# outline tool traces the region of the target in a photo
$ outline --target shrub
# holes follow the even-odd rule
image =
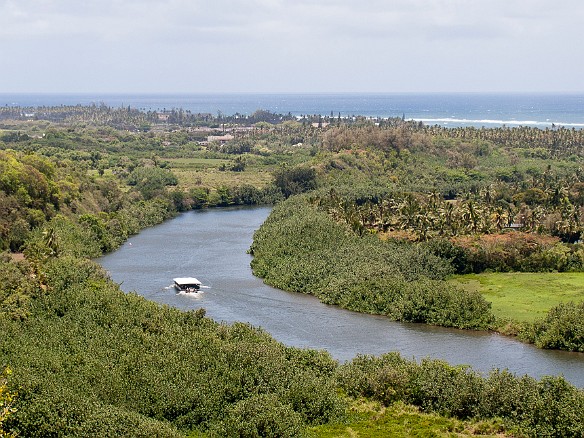
[[[286,198],[296,194],[303,193],[315,189],[317,184],[316,179],[316,171],[312,168],[301,166],[289,168],[283,168],[274,173],[275,180],[275,184],[282,192]]]
[[[559,238],[515,231],[499,234],[454,237],[450,239],[452,246],[442,243],[428,243],[428,247],[436,254],[451,260],[454,265],[460,273],[472,272],[477,273],[489,270],[502,272],[515,271],[535,272],[580,270],[582,266],[582,259],[577,245],[569,245],[559,242]],[[466,268],[461,271],[462,264],[466,264]]]
[[[584,352],[584,302],[577,304],[571,302],[569,303],[562,303],[550,310],[544,319],[536,322],[523,331],[520,336],[541,348],[558,349],[573,351]]]
[[[32,297],[39,293],[40,289],[38,281],[33,281],[30,277],[32,270],[30,265],[25,261],[16,262],[7,254],[0,254],[0,318],[4,316],[16,320],[23,320],[27,318],[30,312],[29,307],[30,301]]]
[[[315,378],[312,371],[300,374],[297,374],[290,382],[288,386],[281,394],[281,400],[285,401],[292,407],[294,411],[300,414],[303,421],[307,424],[323,424],[342,418],[345,406],[339,400],[331,380],[327,378]]]
[[[483,381],[480,376],[469,368],[460,366],[454,367],[443,361],[437,360],[424,359],[416,368],[411,378],[411,393],[408,398],[408,402],[421,407],[424,411],[435,412],[447,416],[454,416],[465,419],[475,417],[478,412],[478,405],[483,385]]]
[[[450,262],[456,274],[464,274],[469,272],[468,253],[468,249],[454,243],[446,239],[435,238],[422,243],[421,246],[426,248],[433,254]]]
[[[12,373],[9,367],[5,367],[0,375],[0,437],[11,438],[15,437],[15,435],[5,431],[3,425],[16,410],[13,406],[15,394],[8,389],[8,376]]]
[[[349,363],[340,366],[337,371],[337,380],[340,386],[350,397],[357,398],[362,396],[371,397],[382,402],[387,405],[399,400],[407,400],[410,392],[410,376],[412,372],[412,368],[415,364],[402,358],[399,353],[394,352],[382,355],[378,357],[359,355]]]
[[[290,405],[282,404],[274,394],[263,394],[254,396],[240,401],[227,411],[224,420],[215,429],[213,435],[227,437],[253,438],[266,437],[297,437],[301,435],[303,427],[300,414],[294,411]]]
[[[106,438],[110,437],[177,438],[182,435],[168,423],[149,418],[132,411],[90,400],[62,387],[54,386],[50,388],[45,388],[39,393],[31,393],[23,392],[19,410],[11,419],[7,425],[13,430],[17,430],[19,436],[58,437],[77,436],[82,437],[97,436]],[[49,395],[44,391],[50,391]]]
[[[419,363],[403,359],[397,352],[377,357],[359,356],[352,361],[339,367],[337,377],[340,387],[351,397],[370,397],[388,405],[397,401],[413,404],[427,411],[460,418],[492,419],[501,418],[506,422],[519,427],[530,436],[553,436],[580,437],[584,432],[584,392],[571,385],[562,377],[544,377],[539,381],[527,376],[517,377],[506,371],[492,371],[486,378],[467,367],[453,367],[442,361],[425,359]]]
[[[178,180],[171,170],[154,167],[140,167],[133,170],[130,174],[127,179],[128,184],[135,187],[142,195],[144,199],[150,199],[163,192],[166,186],[172,186],[177,185]]]

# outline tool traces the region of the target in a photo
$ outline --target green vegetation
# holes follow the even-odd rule
[[[7,379],[11,372],[10,368],[5,368],[0,375],[0,437],[11,438],[15,436],[14,434],[5,431],[3,425],[6,421],[16,410],[12,407],[14,400],[15,395],[8,390],[7,383]]]
[[[383,241],[373,236],[358,236],[353,234],[348,227],[336,223],[328,216],[309,204],[307,197],[294,197],[276,206],[269,218],[255,234],[251,251],[254,256],[251,269],[269,284],[282,289],[313,294],[326,303],[338,305],[351,310],[386,315],[395,320],[426,323],[461,328],[487,328],[492,321],[488,304],[478,292],[468,291],[452,286],[444,280],[451,271],[449,263],[435,256],[421,247],[407,242]]]
[[[5,334],[0,345],[1,361],[12,364],[13,372],[8,379],[8,394],[17,393],[12,402],[13,410],[3,425],[6,431],[24,436],[192,436],[297,436],[346,430],[382,430],[412,433],[472,433],[490,434],[516,431],[531,436],[579,436],[583,433],[584,393],[568,384],[563,378],[545,378],[540,381],[494,370],[487,378],[465,367],[452,367],[442,361],[424,360],[420,363],[409,361],[395,353],[376,358],[363,356],[340,366],[325,353],[282,346],[263,331],[244,324],[222,325],[204,317],[204,310],[185,312],[148,302],[137,295],[124,293],[104,275],[100,267],[85,259],[63,255],[49,258],[37,266],[4,258],[0,264],[0,274],[39,269],[29,281],[3,290],[3,296],[28,297],[14,301],[20,312],[0,314],[0,330]],[[355,413],[346,407],[362,396],[388,407],[384,414]]]
[[[520,333],[520,337],[532,343],[541,348],[557,349],[584,352],[583,342],[584,336],[584,301],[577,304],[571,303],[561,304],[551,309],[543,320],[539,320],[526,328]]]
[[[357,217],[353,222],[335,221],[327,205],[323,206],[323,194],[308,196],[291,198],[274,209],[270,217],[255,234],[251,251],[254,256],[252,263],[253,272],[273,286],[292,291],[314,294],[324,302],[367,313],[382,314],[399,321],[419,322],[461,328],[496,329],[508,334],[514,334],[541,347],[584,351],[584,328],[580,322],[584,319],[582,307],[572,303],[583,298],[579,292],[568,294],[555,294],[550,290],[538,296],[533,283],[520,294],[511,295],[513,282],[505,282],[506,300],[492,298],[483,291],[483,297],[476,288],[458,286],[456,282],[446,280],[448,275],[458,269],[465,271],[470,261],[484,260],[483,266],[508,266],[513,263],[534,266],[539,259],[552,264],[557,263],[557,258],[540,255],[555,251],[545,249],[559,244],[553,239],[544,247],[544,238],[523,233],[506,234],[493,245],[482,244],[478,257],[455,241],[435,240],[418,243],[406,239],[380,238],[366,230]],[[523,317],[516,305],[522,298],[530,307],[522,306],[529,318]],[[546,312],[563,302],[564,306],[553,311],[546,318]],[[491,312],[491,301],[497,305],[497,312]],[[545,274],[537,274],[543,279]]]
[[[216,158],[196,157],[198,158],[169,158],[165,160],[173,170],[181,169],[190,170],[200,170],[218,168],[223,165],[227,165],[230,161],[226,159]]]
[[[386,406],[391,406],[398,400],[417,406],[424,412],[435,412],[445,416],[453,416],[460,419],[499,419],[505,424],[517,426],[528,436],[577,436],[584,432],[584,392],[572,387],[561,377],[546,377],[539,381],[529,377],[516,377],[505,371],[494,370],[485,378],[466,367],[453,367],[442,361],[434,360],[422,360],[420,364],[406,360],[395,352],[378,357],[362,356],[338,368],[338,377],[341,387],[352,397],[367,397],[378,401]]]
[[[521,334],[522,339],[534,342],[533,327],[512,328],[503,320],[496,321],[488,308],[467,303],[469,290],[429,283],[420,276],[406,285],[395,275],[388,277],[387,266],[396,262],[359,254],[370,250],[371,235],[389,243],[428,252],[448,262],[455,273],[508,272],[584,271],[584,249],[579,241],[582,231],[580,219],[583,212],[581,158],[573,154],[582,144],[582,133],[561,131],[542,132],[528,129],[498,129],[487,132],[461,129],[447,130],[391,121],[374,126],[363,121],[354,125],[335,124],[323,133],[321,148],[312,160],[312,166],[317,172],[318,191],[311,194],[308,203],[314,207],[307,216],[296,204],[283,214],[273,211],[274,221],[267,221],[256,235],[253,248],[255,272],[270,284],[290,290],[314,293],[324,301],[360,311],[385,314],[394,319],[470,328],[488,327],[512,334]],[[320,224],[322,231],[289,233],[285,239],[276,235],[289,226],[301,229],[316,212],[323,212],[348,233],[358,237],[359,244],[345,248],[339,236]],[[576,332],[569,343],[553,343],[578,351],[584,350],[584,339],[570,318],[561,318],[564,333]],[[553,145],[554,151],[533,153],[527,146],[516,144],[519,135]],[[325,253],[318,251],[320,241],[314,234],[327,236],[329,248]],[[565,150],[549,139],[563,139],[579,146]],[[419,269],[415,257],[403,272]],[[578,317],[580,307],[572,303],[567,305]],[[559,297],[550,301],[551,305],[559,305],[563,300]],[[282,190],[287,196],[298,192]],[[457,307],[463,315],[453,316]],[[296,246],[304,240],[314,243]],[[439,275],[432,280],[442,281],[444,276]],[[349,248],[351,256],[343,254]],[[540,346],[553,344],[536,342]]]
[[[348,420],[341,424],[329,424],[310,428],[308,436],[320,438],[385,437],[391,436],[410,437],[462,437],[467,436],[482,437],[523,436],[515,431],[506,430],[501,420],[479,421],[463,421],[434,414],[421,413],[418,407],[398,402],[386,407],[377,402],[370,402],[359,399],[352,402],[348,415]]]
[[[458,276],[453,279],[456,283],[460,283],[466,288],[480,292],[492,305],[493,314],[500,319],[533,322],[544,317],[549,310],[560,303],[577,302],[584,301],[584,273],[483,273]]]
[[[0,434],[24,436],[408,436],[510,435],[579,437],[583,435],[584,393],[557,376],[537,380],[494,370],[486,377],[464,367],[453,367],[440,361],[411,362],[396,354],[358,358],[340,366],[327,353],[284,347],[261,330],[242,324],[224,325],[205,318],[204,311],[184,312],[147,302],[134,294],[125,294],[89,259],[116,248],[131,235],[189,209],[231,205],[278,204],[253,240],[253,271],[276,287],[316,295],[324,302],[400,320],[471,329],[497,329],[544,348],[584,351],[584,303],[576,282],[553,290],[546,285],[556,277],[584,271],[584,246],[579,242],[584,232],[584,130],[511,128],[486,129],[429,127],[401,120],[339,119],[309,115],[301,119],[259,111],[250,116],[194,114],[180,110],[144,112],[130,108],[64,107],[35,109],[0,108],[0,251],[0,341],[0,366],[12,369],[0,377]],[[454,274],[475,274],[472,280],[504,283],[495,296],[449,277]],[[514,282],[523,275],[535,275],[515,293],[511,279],[501,280],[510,271]],[[525,316],[508,309],[532,299]],[[22,116],[34,112],[35,121]],[[207,137],[230,134],[220,140]]]
[[[261,427],[269,415],[274,427],[284,427],[288,418],[290,430],[297,431],[305,424],[318,424],[332,420],[343,414],[343,403],[336,394],[332,376],[337,364],[326,354],[284,347],[262,331],[242,324],[226,326],[204,318],[204,311],[184,312],[150,303],[135,295],[122,293],[115,284],[107,280],[99,267],[88,261],[67,256],[48,259],[41,267],[44,281],[31,290],[11,292],[25,294],[31,299],[21,303],[27,311],[24,319],[5,315],[0,318],[2,360],[12,364],[14,371],[9,383],[19,391],[14,403],[16,411],[6,420],[6,428],[23,436],[43,435],[114,436],[129,434],[133,436],[179,436],[179,430],[231,430],[240,424],[237,416],[246,415],[246,428]],[[5,260],[0,269],[3,273],[14,263]],[[253,421],[253,411],[257,411],[257,420]]]

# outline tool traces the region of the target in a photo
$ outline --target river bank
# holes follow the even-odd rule
[[[134,291],[150,300],[187,310],[205,308],[208,316],[216,320],[231,323],[242,321],[261,327],[284,344],[315,349],[326,349],[338,360],[347,361],[359,354],[381,354],[391,351],[400,351],[404,357],[426,357],[439,358],[454,364],[466,364],[485,373],[494,368],[507,369],[519,375],[528,374],[535,377],[561,374],[577,386],[584,387],[584,375],[581,371],[584,361],[583,354],[540,349],[494,333],[454,330],[420,324],[403,324],[390,321],[384,317],[356,313],[323,304],[312,296],[286,292],[269,287],[253,275],[249,266],[252,257],[247,253],[253,234],[269,214],[270,207],[202,210],[185,213],[161,224],[144,230],[124,244],[118,251],[101,257],[98,261],[125,292]],[[196,295],[177,295],[171,287],[172,277],[193,275],[203,282],[203,293]]]

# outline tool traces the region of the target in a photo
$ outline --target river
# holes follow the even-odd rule
[[[228,323],[239,321],[263,328],[275,338],[287,345],[327,350],[333,357],[341,361],[350,360],[358,354],[380,354],[391,351],[399,351],[403,357],[419,359],[426,357],[442,359],[452,364],[466,364],[484,373],[494,368],[507,369],[518,375],[527,374],[537,378],[547,375],[563,375],[575,385],[584,388],[584,354],[542,350],[507,337],[492,333],[456,330],[425,325],[393,322],[384,317],[361,314],[322,304],[312,296],[282,291],[263,284],[262,280],[253,276],[250,267],[251,256],[246,253],[251,244],[253,235],[269,214],[271,208],[233,208],[202,210],[185,213],[160,225],[144,230],[126,242],[119,250],[102,257],[98,261],[125,292],[134,291],[147,299],[186,310],[204,308],[208,317]],[[176,293],[172,285],[172,277],[196,276],[203,284],[202,292],[197,294]]]

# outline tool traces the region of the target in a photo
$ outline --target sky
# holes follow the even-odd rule
[[[173,0],[0,0],[0,93],[22,92],[81,93],[319,92],[584,92],[584,1],[578,0]]]

